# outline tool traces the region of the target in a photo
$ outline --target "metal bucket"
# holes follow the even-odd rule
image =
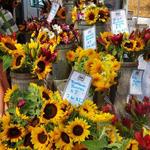
[[[66,12],[66,23],[68,24],[72,24],[72,18],[71,13],[74,6],[74,1],[72,0],[73,1],[70,0],[69,1],[64,3],[64,5]]]
[[[63,80],[68,78],[70,74],[71,70],[71,67],[66,58],[66,53],[73,48],[73,44],[69,44],[67,45],[60,45],[57,47],[58,51],[58,54],[57,59],[55,63],[53,63],[52,68],[52,72],[48,74],[47,78],[46,79],[46,84],[47,88],[52,89],[53,89],[53,80]]]
[[[124,107],[127,101],[127,97],[128,97],[130,90],[129,92],[130,88],[130,78],[133,70],[137,69],[137,63],[133,62],[126,62],[122,63],[120,71],[120,74],[118,80],[118,84],[116,86],[116,91],[110,91],[113,92],[115,95],[114,104],[119,113],[123,113]]]
[[[24,90],[26,90],[28,87],[30,83],[36,83],[40,85],[44,83],[41,81],[35,76],[29,73],[20,73],[10,72],[11,80],[11,85],[18,85],[19,89]]]

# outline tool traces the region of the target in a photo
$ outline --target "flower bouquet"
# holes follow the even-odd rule
[[[51,38],[50,36],[45,34],[44,36],[45,38],[44,39],[40,37],[40,34],[38,37],[36,41],[31,39],[32,40],[28,43],[24,44],[17,43],[17,41],[8,36],[3,36],[0,41],[0,47],[1,55],[0,55],[3,61],[4,70],[10,67],[10,68],[13,72],[24,73],[30,73],[38,77],[40,80],[45,78],[48,73],[52,70],[52,63],[55,59],[57,55],[57,53],[55,50],[56,44],[57,46],[58,41],[56,37]]]
[[[92,25],[98,22],[100,23],[104,23],[108,22],[110,15],[110,13],[108,9],[103,3],[97,4],[95,3],[97,2],[89,1],[84,1],[80,0],[75,4],[77,5],[73,8],[72,13],[72,19],[73,23],[77,21],[83,21],[87,23],[85,24]]]
[[[130,145],[133,146],[130,139],[121,137],[116,127],[112,125],[112,121],[114,117],[114,115],[110,113],[106,113],[99,110],[93,102],[89,100],[85,100],[83,104],[77,107],[70,104],[67,100],[63,100],[58,92],[53,92],[43,87],[32,83],[29,86],[28,90],[20,90],[15,86],[7,91],[5,97],[5,102],[9,102],[9,108],[4,116],[0,120],[0,136],[0,149],[18,149],[22,150],[26,149],[49,150],[49,149],[54,150],[56,149],[61,150],[80,150],[84,148],[89,150],[104,149],[121,149],[126,150]]]
[[[79,47],[74,51],[69,51],[67,54],[67,58],[72,64],[74,69],[80,72],[83,72],[90,75],[92,78],[92,84],[96,92],[97,91],[104,91],[108,89],[114,84],[115,84],[115,79],[117,76],[118,71],[120,68],[120,64],[115,58],[115,57],[109,54],[99,53],[92,49],[89,49],[85,50],[80,47]]]

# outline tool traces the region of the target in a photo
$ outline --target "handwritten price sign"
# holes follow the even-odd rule
[[[96,39],[96,27],[94,26],[92,27],[87,29],[83,31],[83,48],[86,49],[93,48],[91,49],[96,49],[97,48]]]
[[[132,73],[130,80],[130,94],[133,95],[141,95],[142,93],[142,82],[143,74],[143,70],[134,70]]]
[[[63,99],[67,99],[69,101],[74,105],[78,105],[82,104],[87,95],[88,92],[91,85],[92,78],[91,77],[84,74],[80,73],[76,71],[72,71],[72,73],[71,74],[68,82],[65,89]]]
[[[126,13],[124,9],[120,9],[120,10],[111,11],[111,29],[114,34],[122,33],[127,32],[129,32],[127,21]]]

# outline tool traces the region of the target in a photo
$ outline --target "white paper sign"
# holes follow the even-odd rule
[[[122,33],[125,32],[129,32],[128,25],[127,21],[126,12],[124,9],[120,9],[120,10],[111,11],[111,29],[114,34]]]
[[[141,95],[142,93],[142,84],[143,74],[143,70],[133,70],[130,80],[130,94],[133,95]]]
[[[143,59],[143,55],[140,55],[138,58],[138,69],[145,70],[146,68],[147,62]]]
[[[96,27],[94,26],[92,27],[87,29],[83,31],[83,48],[86,49],[93,48],[91,49],[96,49],[97,48],[96,39]]]
[[[71,104],[75,105],[79,106],[78,105],[82,104],[87,95],[89,91],[89,89],[91,85],[92,78],[91,77],[84,74],[80,73],[76,71],[72,71],[72,72],[70,76],[67,85],[66,83],[66,87],[64,93],[63,99],[67,99]]]
[[[52,5],[50,12],[47,19],[47,20],[50,24],[51,22],[54,18],[59,8],[60,4],[55,2],[53,2]]]

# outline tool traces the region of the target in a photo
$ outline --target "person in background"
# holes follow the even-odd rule
[[[13,8],[17,6],[16,0],[0,0],[0,33],[6,35],[12,35],[13,33],[18,31],[18,28],[13,18],[12,12],[13,14]],[[9,87],[10,87],[8,81],[6,72],[3,69],[3,64],[1,59],[0,61],[0,116],[2,116],[3,115],[6,104],[5,105],[3,101],[4,95],[4,94]]]

